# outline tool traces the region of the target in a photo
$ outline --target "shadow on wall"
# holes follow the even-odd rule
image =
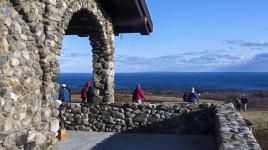
[[[167,119],[165,119],[162,121],[158,121],[157,122],[156,117],[148,117],[148,122],[152,122],[146,124],[140,123],[136,125],[140,125],[139,126],[132,129],[129,129],[123,132],[128,133],[148,133],[169,134],[190,134],[197,135],[214,134],[214,113],[210,110],[200,110],[196,111],[187,113],[184,113],[179,116],[172,117]],[[141,115],[139,119],[137,116],[136,120],[142,122],[143,116]]]
[[[91,106],[89,105],[65,103],[61,107],[61,112],[59,117],[61,121],[61,128],[65,128],[68,130],[89,131],[100,132],[115,132],[148,133],[180,134],[214,134],[214,107],[207,108],[203,108],[202,104],[198,105],[186,104],[177,104],[171,105],[165,104],[151,105],[121,104],[122,103],[104,104],[99,104]]]

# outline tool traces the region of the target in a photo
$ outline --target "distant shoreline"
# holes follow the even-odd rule
[[[238,92],[268,92],[268,90],[252,90],[236,89],[219,89],[213,88],[215,89],[211,88],[212,89],[206,88],[201,88],[195,87],[196,91],[216,91],[231,92],[235,92],[233,91]],[[157,88],[143,88],[144,91],[188,91],[191,89],[189,88],[179,88],[175,89],[169,88],[171,89]],[[135,87],[134,85],[133,88],[123,88],[119,89],[115,88],[115,91],[118,92],[125,92],[132,91],[136,88]],[[76,91],[80,91],[82,89],[82,85],[81,87],[71,87],[71,90]]]
[[[220,90],[268,90],[268,73],[261,72],[257,72],[244,73],[246,72],[238,73],[239,72],[234,73],[208,72],[200,72],[192,73],[188,72],[178,73],[169,73],[162,72],[160,73],[119,73],[115,74],[115,90],[130,90],[135,88],[136,84],[140,83],[144,89],[162,90],[166,90],[189,89],[193,86],[197,89]],[[82,88],[87,80],[93,81],[93,77],[92,74],[86,73],[78,74],[80,73],[62,73],[58,82],[61,83],[66,82],[71,88],[76,89]]]

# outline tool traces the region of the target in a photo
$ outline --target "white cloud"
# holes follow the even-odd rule
[[[63,52],[62,53],[60,59],[60,64],[61,72],[64,73],[68,72],[85,73],[91,73],[92,71],[92,56],[91,52],[80,51],[76,50],[69,49],[65,49],[61,51]]]

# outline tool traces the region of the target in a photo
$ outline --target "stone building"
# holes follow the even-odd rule
[[[115,0],[111,1],[103,0],[1,0],[0,3],[0,149],[56,149],[56,145],[57,141],[55,136],[59,126],[57,105],[54,100],[57,99],[59,86],[57,80],[60,73],[59,59],[61,51],[62,42],[64,35],[75,35],[88,37],[92,47],[93,63],[94,87],[97,89],[94,91],[103,102],[114,102],[114,36],[123,33],[140,33],[147,36],[152,30],[152,22],[144,0]]]

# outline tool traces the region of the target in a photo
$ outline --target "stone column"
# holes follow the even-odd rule
[[[112,25],[109,21],[106,21],[106,26],[104,26],[105,30],[103,31],[106,33],[91,36],[90,39],[92,48],[93,58],[93,77],[95,90],[95,94],[99,96],[100,100],[101,98],[103,102],[114,102],[114,37]]]

